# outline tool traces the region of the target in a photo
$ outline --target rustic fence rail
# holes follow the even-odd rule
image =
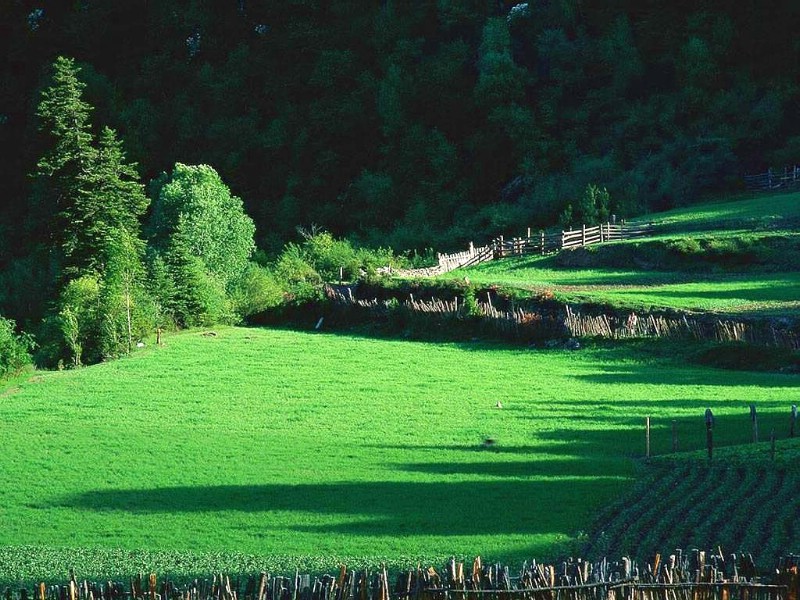
[[[410,295],[403,301],[395,299],[357,298],[350,287],[340,289],[327,285],[326,296],[335,304],[367,310],[377,317],[386,316],[398,307],[414,314],[436,316],[443,320],[462,321],[471,317],[479,317],[484,325],[507,337],[526,340],[545,340],[565,337],[614,339],[659,338],[722,342],[745,342],[757,346],[800,349],[800,334],[784,324],[772,320],[758,321],[741,321],[701,315],[638,313],[634,311],[616,314],[593,314],[579,307],[567,305],[542,308],[524,306],[497,307],[488,291],[469,306],[465,298],[446,300],[436,298],[418,299]]]
[[[602,559],[594,562],[571,558],[556,564],[526,562],[518,572],[499,564],[484,565],[478,556],[471,565],[451,559],[441,572],[432,567],[401,571],[390,577],[385,566],[375,572],[350,570],[341,565],[338,574],[317,576],[296,574],[290,577],[272,576],[265,572],[255,575],[232,577],[222,574],[178,584],[168,578],[160,580],[154,572],[147,577],[140,574],[125,582],[77,580],[73,574],[65,584],[52,585],[43,582],[32,588],[5,589],[4,600],[387,600],[412,598],[416,600],[630,600],[796,600],[798,591],[798,557],[791,555],[782,559],[768,577],[761,577],[750,554],[723,556],[722,552],[678,551],[663,559],[658,553],[651,562],[638,563],[625,556],[617,561]]]
[[[743,179],[746,189],[756,191],[766,191],[778,189],[793,189],[800,188],[800,166],[796,165],[784,167],[782,171],[770,169],[767,172],[753,175],[744,175]]]
[[[476,247],[471,243],[466,251],[447,254],[437,254],[437,266],[401,271],[397,273],[404,276],[431,276],[501,258],[534,254],[542,255],[566,249],[625,239],[647,234],[653,228],[648,225],[637,225],[605,223],[595,226],[583,226],[579,229],[550,233],[542,231],[533,234],[529,228],[525,236],[509,238],[500,236],[484,246]]]

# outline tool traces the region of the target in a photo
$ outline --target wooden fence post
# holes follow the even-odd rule
[[[678,444],[677,425],[677,421],[672,419],[672,449],[673,453],[678,452]]]
[[[586,225],[582,223],[582,232],[581,245],[584,246],[586,245]]]
[[[503,258],[504,256],[504,236],[500,234],[499,239],[499,258]]]
[[[545,255],[545,235],[544,230],[540,230],[541,250],[541,255]]]
[[[649,416],[647,416],[645,421],[646,437],[646,458],[650,458],[651,454],[651,448],[650,444],[651,440],[651,420]]]
[[[791,410],[790,436],[791,438],[795,437],[795,427],[797,419],[797,405],[792,403]]]
[[[775,432],[774,427],[771,431],[770,437],[771,447],[771,458],[774,462],[775,458],[776,446]]]
[[[602,221],[599,226],[600,238],[600,243],[604,243],[603,226]]]
[[[757,443],[759,441],[758,430],[758,426],[756,406],[752,403],[750,406],[750,414],[752,422],[753,438],[753,443]]]
[[[707,446],[708,458],[710,462],[712,460],[713,452],[713,431],[714,419],[713,414],[710,408],[707,408],[705,412],[705,420],[707,432]]]

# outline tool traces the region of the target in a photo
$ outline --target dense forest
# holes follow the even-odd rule
[[[346,238],[355,245],[442,250],[527,226],[544,227],[583,216],[579,200],[589,185],[607,188],[611,211],[624,217],[687,203],[708,192],[737,187],[742,173],[793,163],[800,157],[800,6],[796,1],[549,0],[519,3],[497,0],[339,1],[83,0],[54,3],[8,0],[0,4],[0,272],[4,272],[0,312],[27,323],[64,310],[65,285],[93,272],[101,289],[112,252],[107,231],[126,232],[113,243],[139,256],[149,281],[173,269],[172,287],[187,284],[174,273],[196,269],[176,248],[177,221],[163,225],[172,186],[196,176],[242,205],[264,256],[277,256],[301,226]],[[58,191],[86,184],[69,178],[70,162],[59,162],[58,108],[46,103],[58,57],[67,57],[60,70],[75,80],[86,147],[98,172],[116,173],[113,193],[129,198],[127,209],[88,233],[71,212],[57,209]],[[179,306],[172,291],[172,321],[186,320],[192,307]],[[233,295],[236,284],[217,271],[214,285]],[[110,191],[97,183],[91,193],[101,198]],[[234,269],[241,276],[248,258]]]

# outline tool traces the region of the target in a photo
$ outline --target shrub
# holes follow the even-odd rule
[[[267,268],[254,263],[250,263],[233,290],[232,297],[234,308],[238,315],[244,318],[264,311],[279,306],[283,300],[283,291],[274,273]]]
[[[16,334],[15,323],[12,319],[6,319],[0,316],[0,377],[6,378],[20,373],[24,368],[32,363],[31,351],[35,348],[35,344],[32,337],[25,333]]]
[[[321,293],[322,279],[319,274],[305,258],[302,248],[295,244],[291,243],[286,246],[275,264],[274,272],[286,294],[286,300],[296,303],[301,303],[318,299]]]
[[[302,245],[302,254],[305,261],[314,268],[324,281],[337,281],[340,277],[340,267],[342,270],[342,275],[345,279],[352,280],[358,277],[360,266],[356,251],[348,240],[337,240],[327,231],[315,233],[304,233],[305,240]]]

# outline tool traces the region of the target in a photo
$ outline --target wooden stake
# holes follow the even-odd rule
[[[678,452],[678,443],[677,424],[677,420],[672,420],[672,449],[673,453]]]
[[[650,446],[650,442],[651,420],[649,416],[646,419],[646,457],[650,459],[651,453]]]
[[[713,431],[714,419],[713,414],[710,408],[707,408],[705,412],[705,420],[707,431],[707,446],[708,458],[711,462],[713,455]]]
[[[771,445],[771,458],[774,462],[775,458],[776,446],[775,434],[775,430],[774,427],[771,431],[770,439]]]

